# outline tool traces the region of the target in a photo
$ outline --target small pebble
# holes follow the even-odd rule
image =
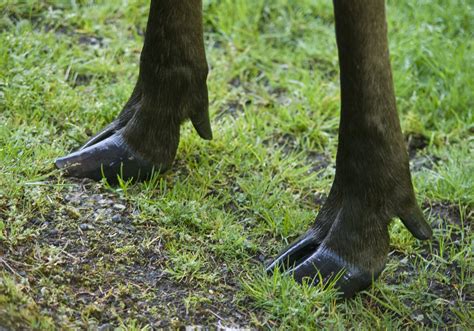
[[[122,221],[122,216],[118,214],[116,214],[112,216],[112,221],[117,223]]]
[[[80,224],[79,226],[82,231],[86,231],[93,230],[94,228],[93,226],[89,224],[83,223],[84,224]]]
[[[30,221],[32,224],[38,226],[36,225],[41,225],[41,223],[42,223],[40,219],[36,218],[32,218]]]
[[[110,331],[114,330],[114,326],[113,325],[109,323],[105,323],[98,327],[98,331]]]
[[[121,204],[115,204],[114,203],[113,208],[121,211],[125,209],[126,207],[125,205]]]

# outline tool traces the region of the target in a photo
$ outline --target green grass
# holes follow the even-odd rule
[[[167,174],[139,184],[122,183],[117,187],[65,178],[51,166],[54,159],[74,149],[114,118],[130,94],[138,73],[138,61],[148,9],[144,1],[59,1],[0,1],[0,326],[16,329],[91,328],[111,326],[131,330],[153,326],[216,325],[264,328],[315,329],[474,328],[473,236],[471,231],[474,197],[473,133],[474,77],[474,9],[470,1],[388,1],[388,18],[391,56],[398,104],[403,130],[410,143],[413,174],[417,196],[434,230],[434,240],[425,244],[414,239],[398,220],[391,227],[392,248],[386,269],[375,285],[352,300],[339,301],[334,290],[296,285],[292,279],[278,274],[267,277],[262,264],[309,227],[330,187],[334,173],[340,93],[331,1],[247,0],[204,1],[207,56],[211,69],[209,78],[210,108],[215,139],[211,142],[201,141],[188,122],[182,128],[182,138],[174,168]]]

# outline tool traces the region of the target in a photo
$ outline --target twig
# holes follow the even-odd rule
[[[23,278],[23,276],[22,276],[11,267],[5,260],[6,259],[4,259],[0,257],[0,262],[4,264],[11,272],[19,277]]]

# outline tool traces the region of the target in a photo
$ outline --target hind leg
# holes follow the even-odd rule
[[[283,252],[268,268],[270,272],[275,268],[282,268],[300,281],[306,278],[316,282],[321,278],[327,280],[339,274],[337,285],[346,297],[369,286],[384,268],[389,246],[388,226],[392,218],[399,217],[416,238],[427,239],[431,236],[431,230],[417,205],[409,169],[408,157],[403,138],[397,113],[389,58],[384,0],[362,0],[356,1],[334,0],[336,31],[340,68],[341,96],[341,114],[335,178],[328,198],[311,229]]]

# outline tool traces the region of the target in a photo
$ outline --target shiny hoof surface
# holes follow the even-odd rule
[[[343,297],[348,298],[353,297],[356,293],[369,287],[372,283],[380,274],[381,270],[375,273],[364,271],[347,261],[336,253],[325,246],[324,243],[319,244],[314,238],[310,231],[284,250],[267,268],[267,272],[271,274],[277,268],[281,270],[286,274],[293,276],[297,282],[307,281],[313,284],[321,283],[326,284],[335,280],[335,287],[342,293]]]
[[[117,183],[119,175],[123,180],[143,180],[148,178],[154,169],[154,165],[138,156],[125,141],[119,132],[115,132],[109,136],[89,146],[85,146],[79,150],[55,161],[56,167],[65,171],[67,176],[82,178],[89,178],[95,180],[99,180],[104,177],[111,183]],[[156,170],[164,171],[167,169],[155,169]]]

